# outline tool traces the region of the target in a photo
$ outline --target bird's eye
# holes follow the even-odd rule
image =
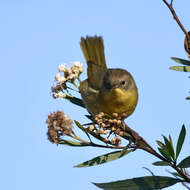
[[[122,80],[121,85],[125,85],[126,81],[123,81]]]

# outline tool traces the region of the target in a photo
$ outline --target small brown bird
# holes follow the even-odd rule
[[[123,69],[115,68],[117,69],[108,69],[106,65],[105,57],[104,52],[104,46],[102,37],[95,36],[93,37],[88,37],[81,39],[80,45],[82,50],[88,66],[87,71],[88,78],[81,82],[79,89],[84,103],[88,111],[93,115],[95,115],[101,112],[107,113],[109,116],[113,113],[117,113],[121,115],[125,113],[127,117],[133,113],[137,104],[138,98],[138,93],[136,85],[134,80],[131,74],[127,71]]]

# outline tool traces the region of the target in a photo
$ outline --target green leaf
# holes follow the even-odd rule
[[[153,165],[158,166],[169,166],[171,165],[167,162],[163,161],[159,161],[152,163]]]
[[[171,136],[169,134],[169,141],[174,151],[174,149],[173,142]]]
[[[189,168],[190,166],[190,156],[187,157],[178,164],[178,167],[183,168]]]
[[[102,189],[107,190],[152,190],[164,188],[171,186],[179,182],[181,182],[181,180],[169,177],[163,176],[144,176],[146,177],[141,177],[135,178],[119,181],[107,183],[93,183],[93,184]]]
[[[167,149],[170,156],[171,158],[172,156],[173,160],[175,159],[175,155],[174,151],[173,146],[165,136],[163,134],[164,141]]]
[[[121,157],[129,153],[130,152],[132,151],[128,150],[128,148],[130,144],[126,145],[128,146],[125,146],[121,152],[120,158]]]
[[[62,144],[70,146],[81,146],[79,147],[86,146],[90,146],[88,144],[74,141],[66,140],[62,139],[61,141],[60,139],[58,144]]]
[[[185,65],[190,66],[190,61],[188,60],[186,60],[174,57],[172,57],[170,58],[178,63]]]
[[[171,158],[170,154],[169,154],[167,149],[165,148],[158,148],[159,152],[163,155],[161,156],[164,156],[167,160],[172,161]]]
[[[183,145],[186,134],[186,130],[184,125],[183,125],[179,136],[178,139],[176,150],[176,159],[177,159],[181,150],[182,146]]]
[[[85,108],[85,106],[82,100],[79,98],[68,96],[65,98],[70,101],[72,103],[81,107]]]
[[[86,130],[78,121],[74,120],[75,123],[79,128],[80,129],[84,132],[85,132],[85,133],[91,142],[91,139],[87,131]]]
[[[117,151],[113,152],[100,156],[94,158],[83,163],[77,165],[74,167],[88,167],[97,165],[105,163],[118,159],[131,152],[133,150],[126,150],[125,152],[121,151]]]
[[[188,72],[190,72],[190,66],[172,66],[170,67],[169,68],[169,69],[177,71]]]

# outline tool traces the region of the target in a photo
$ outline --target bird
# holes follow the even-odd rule
[[[105,56],[104,51],[104,45],[103,38],[100,36],[94,35],[96,36],[91,36],[81,37],[80,46],[84,55],[87,65],[87,79],[81,82],[79,87],[79,91],[81,95],[84,104],[89,113],[93,116],[95,116],[101,112],[105,113],[110,116],[114,113],[117,113],[120,117],[122,114],[126,118],[131,115],[134,111],[136,107],[138,100],[138,90],[136,84],[132,75],[126,70],[119,68],[107,68]]]

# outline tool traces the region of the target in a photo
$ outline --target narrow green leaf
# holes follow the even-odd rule
[[[174,150],[172,145],[167,138],[163,135],[164,141],[169,154],[173,159],[174,160],[175,159],[175,155]]]
[[[178,157],[180,152],[183,145],[186,134],[186,130],[184,125],[183,124],[181,131],[179,135],[177,144],[176,149],[176,160]]]
[[[169,69],[177,71],[188,72],[190,72],[190,66],[172,66],[170,67],[169,68]]]
[[[91,139],[87,131],[86,130],[78,121],[74,120],[75,123],[78,127],[80,129],[84,132],[85,132],[85,133],[91,142]]]
[[[126,145],[128,146],[125,146],[121,152],[120,157],[121,157],[129,153],[130,152],[132,151],[128,150],[128,148],[130,144]]]
[[[100,156],[94,158],[83,163],[77,165],[74,167],[88,167],[102,164],[118,159],[131,152],[133,150],[126,150],[125,153],[122,151],[117,151],[113,152]]]
[[[66,99],[72,103],[81,107],[85,108],[85,106],[83,102],[80,98],[67,96]]]
[[[144,176],[146,177],[141,177],[135,178],[119,181],[112,182],[108,183],[93,183],[93,184],[102,189],[107,190],[152,190],[164,188],[171,186],[179,182],[181,182],[181,180],[169,177],[163,176]]]
[[[171,158],[170,154],[169,154],[167,149],[165,148],[161,149],[163,148],[158,148],[159,151],[167,160],[172,161]]]
[[[174,57],[172,57],[170,58],[178,63],[185,65],[190,66],[190,61],[188,60],[186,60]]]
[[[190,156],[187,157],[178,164],[178,167],[183,168],[189,168],[190,166]]]
[[[62,139],[61,141],[60,139],[58,144],[62,144],[70,146],[80,146],[78,147],[82,146],[80,147],[84,146],[88,146],[88,144],[74,141],[66,140]]]
[[[169,141],[174,151],[174,149],[173,142],[170,134],[169,137]]]
[[[158,166],[169,166],[171,165],[167,162],[163,161],[159,161],[152,163],[153,165]]]

